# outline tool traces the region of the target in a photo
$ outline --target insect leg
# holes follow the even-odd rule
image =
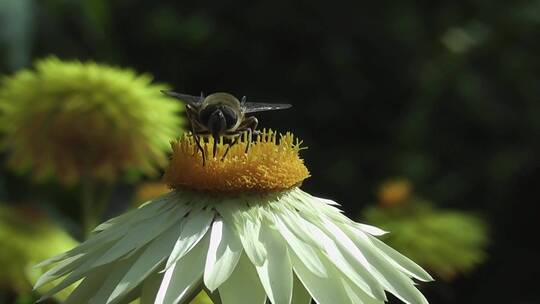
[[[247,154],[252,143],[253,136],[256,135],[260,134],[261,132],[257,130],[254,130],[250,128],[249,127],[246,131],[248,132],[247,144],[246,146],[245,153]]]
[[[227,148],[221,159],[221,161],[225,161],[224,160],[230,149],[230,148],[236,144],[238,140],[241,135],[237,135],[239,136],[236,136],[232,142],[233,143],[228,144]]]
[[[203,165],[204,167],[205,165],[205,153],[203,148],[200,142],[200,137],[194,134],[195,141],[197,145],[198,150],[200,150],[202,155]]]
[[[188,104],[186,106],[186,114],[191,128],[191,132],[194,138],[198,148],[198,150],[194,151],[194,155],[200,150],[203,155],[203,164],[204,162],[204,152],[200,144],[198,135],[197,134],[200,130],[199,126],[197,125],[197,121],[194,117],[197,115],[196,111],[193,106],[192,106]]]
[[[251,116],[247,118],[243,121],[242,126],[248,133],[247,143],[245,151],[246,155],[247,154],[251,145],[252,140],[253,132],[257,132],[255,130],[258,124],[258,121],[256,117]]]
[[[249,128],[247,130],[248,135],[247,133],[247,142],[245,150],[245,154],[247,154],[249,150],[252,140],[252,130],[253,129]]]
[[[201,140],[205,141],[197,134],[201,134],[205,131],[203,127],[201,125],[196,118],[198,114],[197,111],[196,106],[188,103],[187,105],[186,103],[186,114],[189,121],[190,122],[191,132],[195,140],[196,146],[197,144],[197,149],[194,153],[193,156],[194,155],[200,150],[202,155],[203,163],[203,167],[205,164],[206,157],[205,152],[200,142]]]
[[[213,158],[217,157],[216,156],[217,150],[217,142],[219,139],[212,135],[213,141]]]

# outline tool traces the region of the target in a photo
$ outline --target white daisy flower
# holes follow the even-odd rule
[[[413,280],[432,281],[431,276],[416,264],[376,238],[386,232],[375,227],[354,222],[342,214],[335,202],[312,196],[300,189],[299,184],[310,175],[299,156],[300,144],[291,134],[282,135],[278,141],[275,133],[268,131],[254,141],[248,153],[244,153],[246,145],[245,138],[231,148],[225,159],[221,159],[228,145],[219,142],[217,158],[206,160],[204,167],[192,137],[186,136],[173,143],[173,157],[165,178],[172,191],[134,210],[101,224],[87,241],[72,250],[43,262],[39,266],[55,264],[36,284],[36,288],[54,280],[57,284],[45,294],[46,298],[81,280],[65,303],[127,303],[140,297],[140,304],[152,303],[159,304],[188,303],[202,290],[206,290],[216,304],[263,304],[268,301],[275,304],[309,304],[313,298],[319,304],[380,303],[387,301],[386,292],[390,292],[406,303],[428,303],[417,289]],[[211,141],[204,148],[212,147]]]

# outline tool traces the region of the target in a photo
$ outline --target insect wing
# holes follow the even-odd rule
[[[172,91],[168,91],[162,90],[161,92],[166,95],[170,97],[173,97],[179,99],[184,102],[194,106],[200,106],[203,100],[204,99],[199,96],[194,96],[186,94],[183,94]]]
[[[266,111],[277,110],[287,109],[292,107],[292,105],[288,104],[265,103],[250,102],[246,102],[244,105],[245,113],[250,113]]]

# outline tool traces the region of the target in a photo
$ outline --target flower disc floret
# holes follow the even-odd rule
[[[216,145],[216,157],[213,157],[213,136],[200,141],[205,157],[204,165],[202,154],[196,143],[196,138],[192,135],[187,135],[172,143],[173,154],[170,165],[164,176],[164,181],[174,188],[216,192],[267,192],[283,190],[298,185],[310,175],[299,154],[301,143],[292,133],[279,134],[271,130],[264,130],[249,143],[247,135],[243,134],[236,144],[230,146],[221,137]],[[246,153],[247,144],[250,145]]]

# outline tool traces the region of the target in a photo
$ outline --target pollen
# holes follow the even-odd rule
[[[301,184],[303,180],[309,177],[309,172],[299,154],[302,142],[295,138],[292,133],[280,134],[270,130],[264,130],[259,134],[254,136],[250,142],[246,133],[239,136],[234,144],[234,139],[219,138],[215,145],[216,153],[214,158],[214,140],[212,136],[204,137],[198,137],[188,134],[171,143],[173,152],[171,163],[164,176],[164,181],[172,188],[177,188],[200,191],[217,192],[268,192],[284,190]],[[197,143],[197,138],[205,156],[203,165],[203,154]]]

